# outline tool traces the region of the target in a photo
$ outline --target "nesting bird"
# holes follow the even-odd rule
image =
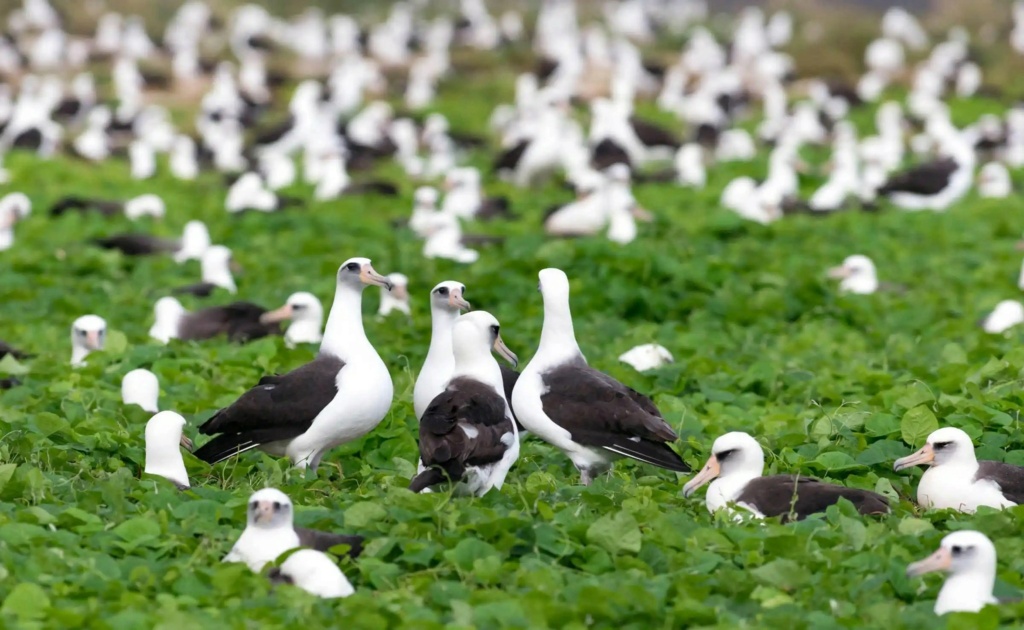
[[[952,509],[964,512],[974,512],[979,507],[984,506],[1002,509],[1024,502],[1024,468],[995,461],[978,461],[975,455],[973,441],[963,430],[953,427],[944,427],[930,434],[924,446],[915,453],[899,459],[892,465],[896,472],[915,466],[924,465],[930,466],[922,476],[918,486],[917,495],[918,503],[926,509]]]
[[[106,338],[107,326],[105,319],[93,314],[82,316],[75,320],[71,328],[71,341],[72,345],[71,366],[79,367],[85,364],[85,359],[92,351],[103,350]]]
[[[906,573],[909,578],[932,572],[940,571],[948,574],[933,608],[936,615],[959,612],[974,613],[981,611],[985,606],[998,603],[993,593],[995,581],[997,555],[995,547],[988,537],[978,531],[962,530],[947,535],[943,538],[937,551],[926,558],[908,565]]]
[[[828,274],[830,278],[841,280],[839,287],[840,292],[858,294],[872,294],[878,290],[879,286],[875,265],[871,259],[862,255],[851,255],[846,258],[840,266],[829,269]]]
[[[712,513],[735,506],[759,518],[780,516],[785,520],[800,520],[825,509],[843,499],[850,501],[861,514],[886,514],[889,510],[887,498],[873,492],[826,483],[813,478],[790,475],[762,476],[765,463],[763,449],[753,437],[744,432],[731,432],[718,437],[712,446],[712,453],[701,472],[683,486],[684,496],[690,496],[699,488],[711,481],[706,497],[707,510]]]
[[[191,486],[179,446],[191,451],[193,446],[191,440],[184,435],[182,430],[186,423],[185,419],[179,414],[171,411],[164,411],[156,414],[147,422],[145,433],[145,473],[162,477],[171,481],[180,489],[186,489]]]

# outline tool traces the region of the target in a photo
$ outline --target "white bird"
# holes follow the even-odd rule
[[[1024,500],[1024,468],[995,461],[977,461],[972,440],[963,430],[953,427],[945,427],[931,433],[922,448],[910,455],[896,460],[893,467],[895,471],[925,464],[929,467],[922,476],[917,489],[918,504],[927,509],[952,509],[973,514],[981,505],[1000,509],[1016,505]]]
[[[231,249],[221,245],[212,245],[204,252],[200,260],[202,283],[224,289],[233,295],[238,292],[231,268],[233,261]]]
[[[290,323],[284,335],[286,346],[293,347],[299,344],[312,343],[320,343],[322,339],[323,311],[321,302],[316,296],[308,292],[298,292],[291,295],[282,307],[266,313],[260,317],[260,323],[269,324],[290,319]]]
[[[378,311],[378,316],[385,317],[394,311],[398,311],[408,316],[411,314],[410,310],[408,286],[408,279],[404,274],[398,273],[392,273],[387,276],[392,285],[390,289],[381,286],[381,299]]]
[[[301,549],[289,555],[281,565],[270,570],[268,576],[273,583],[281,583],[293,585],[321,598],[338,598],[351,596],[355,591],[348,579],[328,555],[314,549]]]
[[[190,181],[197,177],[199,170],[196,153],[197,153],[195,143],[192,138],[186,135],[177,135],[174,140],[171,151],[169,161],[169,165],[172,175],[178,179]]]
[[[153,413],[158,412],[159,383],[155,374],[147,369],[140,368],[131,370],[123,377],[121,385],[123,403],[127,405],[137,405],[146,411]]]
[[[153,416],[147,423],[145,431],[145,473],[163,477],[175,483],[179,489],[186,489],[191,486],[179,446],[192,450],[192,441],[183,434],[182,430],[186,423],[185,419],[177,413],[170,411],[162,411]]]
[[[672,354],[665,348],[660,345],[651,343],[636,346],[618,357],[619,361],[624,362],[630,365],[635,369],[641,372],[657,368],[674,361]]]
[[[859,294],[871,294],[878,290],[879,284],[875,265],[871,259],[862,255],[851,255],[846,258],[841,265],[828,270],[829,277],[835,279],[842,279],[839,286],[840,292]]]
[[[259,572],[268,563],[273,561],[285,552],[302,546],[314,548],[319,551],[326,551],[337,545],[348,545],[350,549],[349,555],[356,556],[362,551],[362,537],[337,534],[298,527],[294,525],[293,504],[289,497],[279,490],[272,488],[264,488],[250,496],[247,506],[247,526],[222,562],[244,562],[253,572]]]
[[[703,149],[699,144],[693,143],[682,144],[675,156],[675,163],[676,179],[679,184],[699,189],[703,189],[706,183],[707,176],[704,161]]]
[[[187,222],[184,228],[180,248],[174,253],[174,260],[180,264],[190,260],[200,260],[205,252],[211,245],[211,239],[205,223],[197,220]]]
[[[335,447],[357,439],[374,429],[387,415],[393,399],[393,384],[386,365],[365,335],[361,309],[363,288],[367,285],[389,285],[387,278],[377,273],[367,258],[351,258],[340,266],[336,275],[336,292],[318,355],[313,361],[286,374],[263,377],[258,384],[243,394],[232,404],[213,415],[199,430],[206,435],[217,435],[194,453],[197,457],[213,464],[257,447],[275,456],[289,458],[296,467],[316,469],[324,455]]]
[[[449,481],[455,484],[457,493],[481,496],[493,488],[501,489],[509,470],[519,456],[519,439],[515,421],[506,398],[501,368],[491,353],[492,349],[514,365],[519,361],[501,340],[499,323],[490,313],[477,311],[458,317],[452,329],[453,370],[444,390],[432,400],[420,420],[419,440],[420,460],[425,468],[410,482],[410,490],[420,492]]]
[[[1009,172],[1004,164],[997,162],[990,162],[983,165],[979,171],[977,178],[978,193],[981,198],[1004,198],[1010,195],[1012,191],[1012,183]]]
[[[85,359],[91,352],[104,349],[107,327],[105,320],[99,316],[90,314],[82,316],[75,320],[71,328],[71,341],[72,345],[71,366],[79,367],[85,364]]]
[[[150,144],[142,140],[133,140],[128,148],[131,176],[134,179],[142,180],[150,178],[156,173],[156,160],[155,153]]]
[[[419,237],[426,237],[430,228],[433,217],[438,211],[437,207],[437,203],[439,196],[435,188],[425,186],[417,188],[414,194],[414,205],[412,214],[409,221],[409,226]]]
[[[428,258],[443,258],[466,264],[475,262],[479,257],[479,252],[464,246],[462,242],[462,232],[459,217],[443,212],[436,212],[425,227],[426,237],[423,250],[424,256]]]
[[[1003,300],[997,304],[993,310],[982,320],[981,326],[986,333],[995,334],[1000,334],[1011,328],[1024,322],[1024,304],[1015,300]],[[1022,266],[1021,275],[1018,285],[1024,287],[1024,266]]]
[[[247,172],[240,176],[229,188],[225,204],[226,210],[230,213],[235,213],[247,210],[254,210],[264,212],[272,212],[278,208],[278,200],[274,192],[266,187],[260,174],[255,172]]]
[[[470,310],[470,304],[464,299],[465,285],[455,281],[443,281],[432,289],[430,295],[431,321],[431,336],[426,357],[415,382],[413,394],[414,412],[417,418],[421,418],[432,400],[443,391],[454,369],[454,356],[452,350],[452,328],[462,310]]]
[[[980,532],[969,530],[960,530],[947,535],[942,539],[939,549],[929,557],[909,565],[906,572],[908,577],[916,577],[930,572],[941,571],[949,574],[940,591],[934,607],[935,614],[940,615],[957,612],[976,613],[988,605],[998,603],[993,593],[996,575],[997,555],[995,547],[989,538]]]
[[[145,194],[132,198],[125,202],[123,211],[125,216],[129,219],[136,220],[144,216],[147,216],[159,219],[164,217],[166,213],[166,207],[162,198],[154,194]],[[183,242],[186,240],[187,236],[183,236]]]

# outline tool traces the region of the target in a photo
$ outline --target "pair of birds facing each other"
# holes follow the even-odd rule
[[[520,431],[516,424],[565,452],[581,473],[581,482],[588,485],[596,475],[606,471],[615,459],[625,456],[681,473],[689,468],[667,444],[678,438],[649,399],[587,365],[575,339],[569,307],[569,281],[562,270],[546,269],[539,273],[545,311],[540,347],[521,375],[505,369],[504,376],[490,352],[492,348],[513,363],[517,362],[501,341],[499,324],[492,315],[481,312],[457,315],[470,305],[463,298],[464,285],[450,281],[437,285],[432,292],[433,331],[430,350],[414,389],[414,403],[420,422],[420,471],[409,487],[418,492],[450,480],[463,490],[477,495],[499,486],[518,455]]]
[[[214,464],[241,452],[258,447],[276,456],[288,456],[296,465],[316,467],[324,453],[334,446],[360,437],[377,425],[389,409],[393,390],[385,365],[364,336],[359,305],[364,284],[387,284],[387,279],[373,271],[368,259],[351,259],[339,269],[335,303],[329,316],[319,357],[311,363],[280,376],[267,376],[232,405],[218,412],[199,429],[201,433],[218,435],[195,452],[197,457]],[[575,339],[569,307],[569,282],[563,271],[549,268],[539,273],[545,305],[544,329],[539,350],[523,374],[529,377],[525,388],[522,375],[515,380],[511,407],[497,420],[502,430],[487,431],[499,441],[488,450],[507,463],[506,451],[518,448],[518,440],[509,440],[508,421],[518,417],[521,406],[529,419],[518,418],[524,428],[564,451],[580,471],[583,484],[610,467],[612,460],[625,456],[679,472],[689,470],[679,455],[667,445],[678,438],[649,399],[587,365]],[[507,408],[512,375],[496,377],[490,347],[504,348],[493,329],[498,323],[492,316],[481,314],[465,320],[466,355],[487,366],[487,386],[495,410],[500,393]],[[414,395],[418,408],[424,400],[422,417],[437,396],[449,390],[456,368],[452,318],[448,317],[447,354],[452,364],[440,390],[437,385],[421,384]],[[475,443],[454,456],[463,466],[492,465],[468,454],[484,447],[479,433],[474,437],[450,418],[447,425]],[[461,296],[463,285],[441,283],[432,295],[432,303],[447,301],[456,313],[468,305]],[[466,398],[465,387],[476,387],[463,380],[448,395]],[[488,340],[486,356],[469,339]],[[453,440],[465,440],[450,430],[446,435]],[[514,356],[506,349],[499,351],[512,361]],[[423,459],[436,465],[433,453]],[[435,334],[443,327],[435,321]],[[498,414],[486,416],[495,422]],[[440,426],[432,420],[428,427]]]

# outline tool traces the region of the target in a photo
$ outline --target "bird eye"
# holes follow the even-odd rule
[[[359,266],[358,264],[353,262],[353,263],[346,264],[345,269],[349,271],[357,271],[359,270]]]
[[[303,304],[294,304],[290,305],[293,311],[305,309],[307,307]]]
[[[949,446],[952,442],[941,442],[933,444],[933,448],[936,450],[940,450],[945,448]]]
[[[498,325],[492,325],[490,328],[492,333],[496,336],[499,334],[500,330],[500,326]]]
[[[251,510],[256,511],[258,508],[258,503],[257,501],[253,501],[249,506]]]
[[[280,511],[282,506],[280,502],[276,502],[276,500],[273,504],[273,507],[275,511]]]
[[[439,295],[448,295],[449,291],[446,287],[442,287],[436,290]]]
[[[951,551],[953,556],[957,556],[961,554],[963,550],[964,549],[960,546],[956,545],[951,548]]]
[[[715,454],[716,459],[720,462],[724,461],[727,458],[735,452],[735,449],[731,449],[729,450],[723,451]]]
[[[75,332],[80,336],[86,336],[86,331],[77,329],[76,330]]]

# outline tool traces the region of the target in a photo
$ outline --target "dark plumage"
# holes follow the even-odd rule
[[[635,116],[631,116],[629,121],[634,131],[641,142],[647,147],[662,146],[677,149],[680,145],[678,138],[670,131],[653,123],[646,121]]]
[[[487,385],[467,377],[455,378],[442,393],[435,397],[420,420],[419,443],[421,458],[426,470],[415,477],[410,484],[410,490],[417,492],[446,481],[457,482],[462,479],[467,467],[490,465],[500,461],[509,447],[501,437],[512,432],[512,422],[506,415],[506,403],[504,398]]]
[[[9,344],[1,340],[0,341],[0,359],[3,359],[5,356],[10,355],[17,360],[21,360],[31,358],[33,355],[26,353],[15,348]]]
[[[354,559],[358,558],[363,549],[364,537],[356,535],[345,535],[305,528],[296,526],[294,529],[299,538],[300,546],[315,549],[322,552],[328,552],[334,547],[341,545],[347,545],[349,549],[346,555]]]
[[[586,446],[600,448],[670,470],[684,472],[691,470],[677,453],[667,445],[679,439],[675,432],[664,420],[659,411],[648,398],[579,360],[553,368],[542,375],[547,392],[541,396],[544,413],[554,422],[570,432],[573,441]]]
[[[1024,467],[993,461],[978,461],[979,466],[974,479],[976,480],[988,479],[998,484],[1001,492],[1008,499],[1018,504],[1024,504]]]
[[[504,151],[497,157],[493,163],[493,172],[499,172],[507,170],[515,170],[518,164],[529,145],[529,141],[523,140],[514,146]]]
[[[511,219],[516,217],[511,210],[509,199],[503,196],[498,197],[485,197],[482,201],[475,215],[476,218],[482,220],[489,220],[497,218]]]
[[[307,431],[316,417],[337,395],[336,375],[346,365],[340,358],[327,354],[321,354],[313,361],[286,374],[264,376],[257,385],[246,392],[233,404],[217,412],[198,429],[202,435],[217,435],[193,453],[200,459],[213,465],[240,453],[271,442],[293,439]]]
[[[744,488],[737,498],[735,502],[749,505],[767,517],[781,516],[783,521],[794,520],[801,520],[812,514],[822,512],[842,498],[849,500],[861,514],[886,514],[889,510],[888,500],[883,496],[874,492],[827,483],[812,478],[787,475],[774,475],[753,478]]]
[[[179,287],[172,290],[172,293],[177,295],[184,294],[190,294],[202,298],[209,297],[218,287],[218,285],[207,282],[203,282],[195,284]]]
[[[210,307],[186,314],[178,324],[178,337],[183,340],[201,340],[208,339],[224,334],[232,342],[244,342],[281,333],[279,324],[262,324],[260,318],[268,310],[250,302],[239,301],[224,306]]]
[[[624,164],[628,167],[633,168],[628,154],[624,148],[609,138],[605,138],[593,147],[591,157],[591,166],[597,170],[602,171],[615,164]]]
[[[895,192],[902,192],[923,195],[934,195],[945,189],[949,182],[950,177],[959,167],[956,161],[948,158],[938,160],[917,165],[892,176],[878,191],[878,195],[885,195]]]
[[[139,256],[172,253],[179,249],[180,245],[178,241],[164,239],[146,234],[122,234],[109,237],[92,239],[93,243],[105,249],[116,249],[129,256]]]
[[[60,198],[51,206],[50,213],[51,216],[61,216],[71,211],[76,211],[80,212],[93,211],[98,212],[104,216],[112,216],[121,213],[124,207],[123,202],[89,198],[72,195],[68,195]]]

